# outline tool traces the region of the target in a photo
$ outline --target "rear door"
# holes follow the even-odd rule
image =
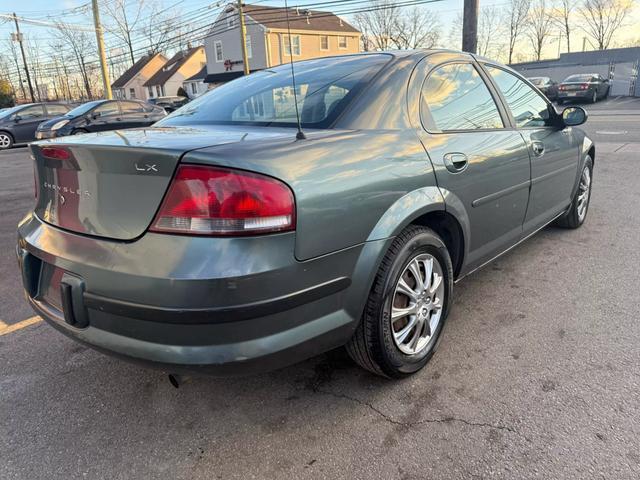
[[[528,200],[530,177],[530,161],[526,146],[520,134],[511,128],[503,107],[496,101],[497,95],[488,85],[481,69],[466,55],[445,63],[434,64],[439,55],[427,57],[429,66],[420,93],[420,117],[422,126],[418,133],[435,169],[438,184],[449,205],[458,204],[468,217],[470,228],[470,240],[467,267],[473,269],[500,253],[520,239]],[[441,54],[446,58],[451,58],[451,54]]]
[[[14,138],[16,143],[29,142],[35,140],[35,132],[39,124],[46,119],[44,110],[42,104],[26,107],[13,115],[13,130]]]
[[[148,115],[141,103],[130,101],[120,101],[121,115],[121,126],[118,128],[132,128],[148,126],[150,123],[148,119]]]
[[[525,233],[536,230],[548,223],[566,209],[570,202],[576,178],[579,158],[578,146],[570,133],[571,127],[562,128],[557,126],[554,107],[533,88],[513,72],[496,65],[484,64],[484,67],[500,92],[516,126],[526,143],[531,160],[531,193],[524,226]]]

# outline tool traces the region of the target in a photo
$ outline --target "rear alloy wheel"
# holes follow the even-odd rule
[[[73,131],[72,135],[80,135],[88,133],[90,133],[86,130],[82,129],[77,129]]]
[[[0,132],[0,150],[10,149],[13,145],[13,138],[9,134],[4,132]]]
[[[367,302],[362,320],[347,347],[349,354],[359,365],[377,374],[394,378],[400,378],[419,371],[429,361],[437,345],[450,307],[453,282],[453,270],[449,254],[442,240],[429,227],[411,226],[401,233],[395,240],[383,260]]]
[[[585,221],[588,211],[591,194],[593,170],[593,161],[588,155],[585,160],[578,187],[570,208],[566,213],[555,222],[557,226],[574,229],[580,227]]]
[[[591,99],[591,103],[596,103],[597,101],[597,91],[594,91]]]

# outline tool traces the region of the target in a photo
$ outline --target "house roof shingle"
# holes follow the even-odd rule
[[[112,88],[124,88],[128,82],[130,82],[147,64],[157,56],[162,57],[166,62],[166,59],[163,55],[158,53],[159,54],[152,54],[143,56],[139,59],[116,80],[112,83]]]
[[[304,30],[357,33],[361,32],[331,12],[305,9],[303,8],[289,8],[289,21],[291,30]],[[256,22],[261,24],[268,28],[283,29],[287,28],[286,13],[285,8],[281,7],[276,7],[252,5],[246,5],[243,11]]]
[[[164,85],[195,53],[203,48],[202,46],[198,46],[177,53],[160,69],[148,80],[144,84],[144,86]]]

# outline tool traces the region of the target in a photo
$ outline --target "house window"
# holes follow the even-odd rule
[[[320,50],[329,50],[329,37],[325,35],[321,36],[320,37]]]
[[[252,57],[252,50],[251,37],[250,35],[246,35],[246,44],[247,56],[250,60]]]
[[[284,35],[284,52],[286,56],[291,56],[293,50],[293,56],[301,56],[300,39],[300,35],[292,35],[290,38],[289,35]],[[290,42],[291,39],[291,44]]]
[[[224,58],[223,51],[222,42],[220,41],[215,41],[214,44],[215,55],[215,59],[216,63],[223,62],[223,56]]]
[[[230,12],[226,17],[227,25],[228,28],[235,28],[236,24],[236,16],[234,12]]]
[[[197,84],[196,82],[192,82],[191,85],[191,93],[195,95],[196,93],[197,95]]]
[[[158,97],[162,96],[161,87],[160,85],[156,85],[156,96]]]
[[[338,43],[338,47],[341,49],[347,49],[347,37],[345,36],[340,36],[339,39]]]
[[[135,100],[136,96],[135,88],[130,88],[129,90],[130,98]]]
[[[150,85],[148,88],[148,96],[149,98],[153,98],[153,89]]]

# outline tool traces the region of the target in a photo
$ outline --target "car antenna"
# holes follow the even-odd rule
[[[290,49],[289,53],[292,78],[294,101],[296,115],[297,125],[297,129],[296,140],[302,140],[307,138],[302,130],[297,98],[294,66],[293,55],[293,49],[289,17],[287,0],[285,0],[285,9],[287,28],[288,34],[287,32]]]

